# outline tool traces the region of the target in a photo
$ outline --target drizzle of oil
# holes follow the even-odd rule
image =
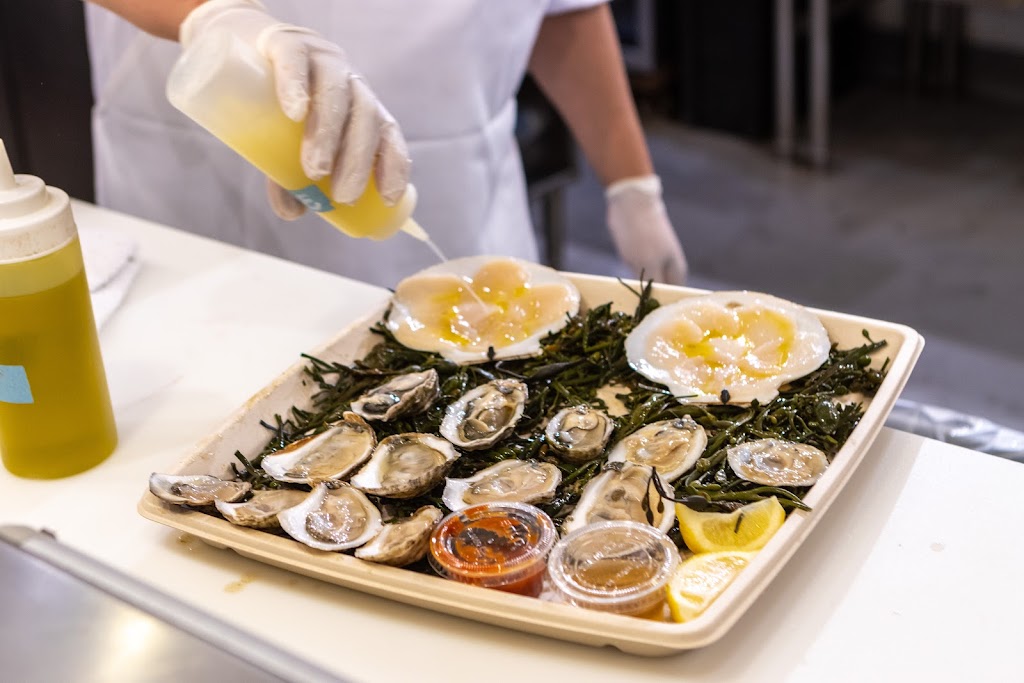
[[[228,593],[237,593],[243,590],[247,586],[256,580],[258,576],[251,574],[243,574],[239,579],[230,583],[225,586],[224,591]]]

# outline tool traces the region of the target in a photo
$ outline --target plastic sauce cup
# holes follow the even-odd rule
[[[555,546],[548,561],[548,570],[552,585],[567,603],[589,609],[655,619],[663,619],[666,585],[681,560],[677,548],[664,533],[647,524],[621,521],[609,521],[592,524],[572,532]]]
[[[442,576],[456,581],[528,596],[538,596],[542,589],[547,557],[558,535],[549,516],[537,507],[522,503],[492,503],[473,506],[450,514],[439,523],[430,536],[430,564]]]

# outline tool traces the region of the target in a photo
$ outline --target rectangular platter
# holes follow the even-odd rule
[[[922,336],[907,326],[810,308],[819,317],[834,342],[844,349],[862,345],[864,329],[875,340],[885,340],[888,345],[877,353],[876,362],[889,358],[886,377],[863,417],[822,478],[804,498],[811,511],[795,510],[752,562],[704,613],[687,623],[669,623],[598,612],[459,583],[403,569],[365,562],[349,555],[314,550],[288,538],[235,525],[211,515],[167,505],[146,490],[137,508],[144,517],[193,535],[217,547],[230,548],[243,556],[342,586],[421,607],[518,630],[595,646],[610,645],[638,655],[662,655],[707,645],[722,637],[773,579],[835,499],[869,449],[906,382],[924,344]],[[268,432],[258,421],[289,413],[291,406],[309,407],[311,388],[303,372],[304,359],[291,366],[231,415],[215,432],[199,442],[172,473],[230,476],[235,451],[259,453],[268,441]],[[384,313],[381,309],[353,324],[311,354],[324,360],[346,362],[362,357],[376,340],[368,330]],[[633,312],[637,298],[617,279],[567,273],[580,290],[584,307],[611,302],[616,309]],[[707,292],[689,288],[655,286],[654,295],[662,304]]]

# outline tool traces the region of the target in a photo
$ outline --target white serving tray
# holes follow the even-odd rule
[[[877,359],[890,358],[887,375],[860,422],[827,471],[804,499],[811,511],[793,511],[779,531],[729,587],[701,616],[687,623],[662,623],[638,618],[602,613],[459,583],[411,571],[366,562],[349,555],[314,550],[288,538],[238,526],[207,514],[165,504],[146,490],[137,508],[144,517],[189,533],[217,547],[230,548],[244,556],[319,579],[402,602],[497,625],[594,646],[612,645],[632,654],[659,655],[705,646],[723,636],[784,566],[845,485],[875,439],[923,348],[923,337],[907,326],[813,309],[841,349],[863,345],[863,329],[874,339],[889,342]],[[302,371],[308,362],[301,359],[255,395],[187,455],[174,473],[228,475],[236,449],[244,453],[260,452],[270,436],[259,420],[271,420],[275,414],[288,415],[291,406],[308,407],[312,388]],[[326,360],[347,362],[363,356],[377,340],[368,330],[384,313],[380,310],[351,325],[311,354]],[[596,276],[567,274],[580,290],[585,307],[611,302],[619,310],[634,311],[636,299],[618,280]],[[688,288],[654,286],[654,296],[663,303],[707,292]]]

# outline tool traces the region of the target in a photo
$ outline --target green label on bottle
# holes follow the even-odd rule
[[[25,368],[21,366],[14,366],[0,365],[0,402],[15,404],[30,404],[34,402]]]
[[[305,205],[309,209],[315,212],[321,213],[330,211],[334,208],[329,198],[315,185],[311,185],[297,190],[290,191],[292,195]]]

